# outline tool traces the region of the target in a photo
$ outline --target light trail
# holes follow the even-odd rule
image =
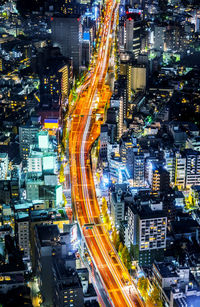
[[[95,58],[92,72],[78,90],[78,97],[74,106],[70,130],[69,141],[69,147],[70,167],[72,200],[75,207],[77,219],[91,257],[101,279],[101,281],[110,298],[112,306],[144,306],[135,290],[134,296],[127,292],[127,288],[122,279],[124,272],[128,275],[133,289],[135,289],[131,279],[113,247],[108,235],[104,227],[100,225],[100,210],[96,196],[94,183],[90,164],[88,163],[90,152],[93,142],[98,136],[100,132],[99,127],[94,131],[95,124],[92,118],[92,113],[94,109],[95,101],[98,94],[104,87],[106,73],[107,73],[111,47],[113,37],[112,34],[115,28],[118,5],[113,0],[108,0],[106,4],[105,17],[100,26],[101,39],[97,56]],[[84,225],[90,223],[99,224],[92,229],[84,229]],[[116,263],[113,263],[113,259],[108,255],[111,250],[115,255]]]

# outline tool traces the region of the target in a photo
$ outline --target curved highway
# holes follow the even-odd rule
[[[100,124],[94,120],[93,112],[96,98],[102,90],[105,83],[105,78],[108,68],[111,46],[116,25],[118,6],[113,0],[108,0],[105,6],[104,20],[101,23],[100,30],[101,40],[95,60],[89,78],[79,91],[79,95],[72,112],[69,140],[69,149],[70,167],[71,185],[72,199],[75,209],[76,217],[82,231],[87,246],[94,264],[110,300],[110,304],[114,306],[144,306],[126,269],[120,260],[111,242],[107,232],[103,224],[101,224],[99,205],[96,196],[95,189],[90,162],[90,153],[91,147],[95,139],[99,136],[100,130]],[[86,224],[91,224],[95,225],[91,229],[87,229]],[[111,253],[116,256],[110,257]],[[126,275],[126,280],[122,277]]]

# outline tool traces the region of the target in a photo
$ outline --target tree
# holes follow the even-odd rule
[[[118,250],[119,254],[121,255],[123,248],[123,244],[124,243],[120,242]]]
[[[154,286],[153,290],[151,291],[150,300],[153,304],[153,306],[162,307],[163,303],[162,305],[162,301],[160,295],[160,291],[157,286]]]
[[[142,297],[146,299],[148,294],[149,287],[149,283],[148,279],[143,276],[144,277],[139,278],[138,283],[137,285],[140,292],[141,293]]]
[[[60,183],[63,183],[65,180],[64,172],[64,168],[63,164],[61,164],[60,171]]]
[[[108,207],[107,206],[107,202],[104,196],[102,199],[102,206],[101,211],[102,209],[103,218],[107,213]]]
[[[63,195],[64,207],[67,205],[67,200],[65,194],[63,192]]]
[[[124,246],[121,253],[121,257],[124,264],[127,268],[129,271],[131,268],[131,259],[130,254],[127,247],[125,246]]]
[[[14,134],[18,134],[18,131],[17,126],[13,126],[12,131]]]
[[[106,212],[104,216],[104,223],[107,224],[109,223],[109,216],[107,212]]]
[[[116,229],[115,227],[112,233],[112,237],[113,245],[115,246],[116,250],[118,250],[120,242],[119,234],[118,233]]]
[[[146,302],[145,302],[148,307],[155,307],[153,300],[151,296],[148,296],[146,300]]]

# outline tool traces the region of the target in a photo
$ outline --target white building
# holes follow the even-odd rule
[[[6,153],[0,153],[0,180],[5,180],[7,178],[8,168],[8,154]]]
[[[42,173],[42,161],[43,153],[33,149],[30,154],[28,160],[28,172],[35,173]]]

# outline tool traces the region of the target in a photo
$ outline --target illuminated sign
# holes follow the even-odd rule
[[[83,40],[86,41],[90,41],[90,33],[88,32],[84,32],[83,35]]]
[[[58,119],[45,119],[44,122],[44,128],[47,129],[58,129],[59,127],[59,123]]]
[[[139,16],[142,12],[142,10],[129,8],[127,12],[125,13],[127,14],[132,13],[139,14]]]

